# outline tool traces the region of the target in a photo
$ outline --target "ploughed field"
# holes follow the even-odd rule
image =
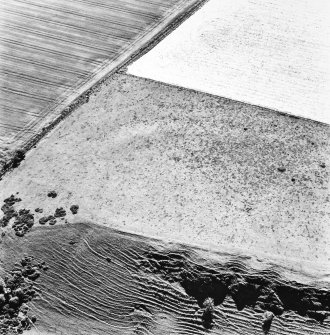
[[[6,334],[7,329],[29,329],[31,334],[202,334],[206,331],[213,334],[330,334],[329,311],[330,298],[329,283],[320,282],[313,276],[297,272],[283,266],[276,266],[262,259],[193,248],[183,244],[168,243],[122,232],[90,223],[79,223],[34,228],[22,237],[14,235],[11,229],[1,238],[2,249],[1,258],[1,276],[6,279],[0,289],[7,292],[0,310],[0,329]],[[12,290],[8,296],[10,286]],[[13,326],[13,317],[16,321]]]
[[[0,118],[0,166],[13,155],[13,150],[23,147],[50,123],[60,116],[64,108],[93,84],[129,57],[172,21],[179,14],[186,11],[199,1],[193,0],[94,0],[50,1],[28,0],[10,0],[1,2],[0,7]]]

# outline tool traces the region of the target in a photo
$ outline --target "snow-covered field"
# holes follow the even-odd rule
[[[128,70],[131,74],[242,101],[323,122],[330,123],[330,63],[330,2],[323,0],[276,0],[211,0],[147,54],[131,65]]]

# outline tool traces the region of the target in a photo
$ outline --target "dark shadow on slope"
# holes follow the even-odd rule
[[[257,311],[268,311],[278,316],[285,312],[292,311],[302,316],[307,316],[322,323],[330,313],[330,291],[303,285],[296,282],[290,282],[275,273],[263,271],[256,271],[252,272],[243,267],[231,262],[221,265],[217,265],[212,269],[192,262],[190,257],[185,253],[178,251],[177,252],[161,253],[156,252],[147,254],[145,259],[141,260],[141,267],[146,271],[158,274],[170,282],[179,282],[188,295],[196,299],[199,307],[203,309],[202,321],[205,328],[212,328],[213,312],[212,303],[216,306],[222,304],[227,295],[232,297],[239,311],[249,306]],[[266,323],[264,331],[268,333],[271,323]]]

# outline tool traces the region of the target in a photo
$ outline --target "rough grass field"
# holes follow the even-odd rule
[[[315,266],[327,267],[330,259],[328,244],[330,234],[329,225],[330,216],[329,173],[330,127],[316,122],[291,117],[261,108],[222,98],[121,74],[112,76],[95,90],[88,102],[81,106],[33,149],[19,167],[3,177],[0,186],[3,199],[19,190],[23,207],[31,209],[42,206],[49,216],[58,207],[78,204],[80,217],[94,222],[137,233],[221,248],[236,248],[252,254],[266,254],[270,257],[281,257],[288,261],[293,258],[309,262],[306,266],[310,270]],[[55,199],[47,197],[47,193],[54,189],[58,195]]]

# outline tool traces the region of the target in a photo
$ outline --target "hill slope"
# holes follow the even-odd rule
[[[263,334],[264,311],[272,312],[275,316],[270,328],[270,334],[330,334],[329,319],[321,323],[317,316],[329,314],[330,293],[328,284],[316,282],[316,278],[270,264],[262,260],[222,253],[206,251],[184,245],[178,245],[127,234],[89,223],[78,223],[48,227],[34,228],[23,237],[14,236],[10,233],[3,237],[1,260],[4,271],[8,271],[26,254],[38,261],[44,261],[49,268],[34,282],[39,295],[27,304],[38,319],[30,333],[44,334],[203,334],[206,330],[213,334]]]

